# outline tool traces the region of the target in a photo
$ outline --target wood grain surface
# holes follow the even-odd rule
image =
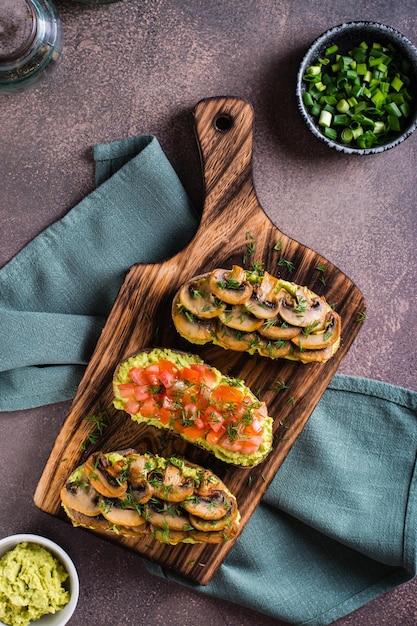
[[[249,103],[235,98],[208,98],[199,102],[194,110],[196,136],[200,148],[205,192],[205,199],[201,223],[195,236],[185,249],[169,260],[157,264],[133,265],[126,277],[38,484],[34,498],[36,506],[54,516],[67,519],[60,505],[59,492],[72,470],[96,450],[108,451],[132,447],[141,452],[149,451],[163,455],[178,454],[213,470],[237,497],[242,517],[241,528],[243,529],[312,412],[358,332],[365,304],[362,294],[352,281],[330,262],[312,250],[282,233],[268,218],[258,201],[252,178],[253,112]],[[253,469],[242,469],[224,464],[207,453],[171,434],[131,421],[129,417],[112,409],[112,377],[118,362],[142,349],[155,346],[168,347],[198,354],[208,363],[217,367],[224,373],[239,377],[268,405],[270,415],[274,418],[274,448],[268,458]],[[219,267],[230,268],[233,263],[249,267],[256,261],[272,274],[308,287],[334,304],[342,319],[342,342],[337,354],[325,364],[314,363],[306,365],[284,360],[273,360],[225,350],[211,345],[195,346],[180,338],[171,321],[171,302],[178,288],[191,277]],[[103,536],[200,584],[208,584],[237,539],[220,545],[188,545],[168,546],[151,539],[122,538],[107,532]],[[85,417],[106,410],[105,425],[100,434],[95,424]],[[326,266],[326,272],[318,270],[318,266]],[[72,529],[74,533],[87,531]]]

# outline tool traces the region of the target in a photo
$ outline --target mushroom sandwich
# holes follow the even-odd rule
[[[108,453],[98,452],[91,455],[86,462],[72,472],[60,493],[62,505],[73,525],[95,530],[112,532],[122,536],[139,538],[150,536],[163,543],[175,545],[179,543],[203,543],[220,544],[233,538],[238,534],[240,515],[236,499],[223,482],[209,470],[174,456],[167,458],[150,454],[139,454],[133,449]]]
[[[251,353],[274,359],[283,358],[301,362],[325,362],[334,355],[340,345],[341,319],[323,297],[316,294],[307,287],[276,278],[264,270],[246,270],[235,264],[230,270],[220,269],[194,277],[181,286],[173,299],[172,316],[174,324],[179,334],[190,342],[196,344],[212,343],[225,349]]]

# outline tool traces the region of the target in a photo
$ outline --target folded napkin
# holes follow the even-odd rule
[[[343,375],[335,376],[230,554],[210,584],[204,587],[190,583],[155,564],[147,563],[148,570],[209,595],[236,602],[291,624],[326,625],[354,610],[388,590],[416,576],[417,497],[415,471],[417,440],[417,393],[385,383]],[[58,221],[34,239],[0,271],[0,411],[29,408],[72,398],[128,267],[137,262],[158,262],[173,255],[193,237],[199,218],[155,137],[145,136],[94,147],[98,188]]]

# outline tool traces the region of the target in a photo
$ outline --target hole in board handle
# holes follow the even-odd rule
[[[215,118],[214,123],[216,130],[223,132],[227,131],[231,128],[233,124],[233,120],[231,116],[230,115],[225,113],[221,113]]]

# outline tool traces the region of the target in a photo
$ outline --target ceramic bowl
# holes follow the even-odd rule
[[[417,48],[403,35],[392,27],[369,21],[356,21],[342,24],[329,29],[315,40],[306,53],[300,65],[297,77],[296,96],[299,110],[309,129],[313,135],[330,147],[344,153],[361,155],[381,153],[400,144],[413,133],[417,125]],[[356,143],[345,144],[341,141],[339,136],[335,139],[326,137],[318,123],[318,118],[312,116],[304,101],[304,92],[308,90],[308,84],[304,79],[307,68],[315,64],[319,58],[323,58],[327,49],[336,44],[338,48],[338,53],[346,55],[353,47],[357,46],[364,41],[369,45],[378,42],[383,46],[393,46],[401,57],[408,61],[409,67],[406,74],[410,79],[408,90],[413,99],[409,104],[410,112],[403,122],[400,132],[392,132],[384,138],[383,142],[366,148],[359,148]]]
[[[47,614],[30,624],[34,626],[63,626],[67,624],[73,614],[78,601],[79,591],[79,581],[77,572],[73,562],[67,553],[57,544],[51,540],[44,537],[33,534],[18,534],[6,537],[0,540],[0,558],[7,552],[13,549],[19,544],[23,542],[27,542],[39,544],[49,551],[63,566],[69,575],[66,582],[70,595],[70,599],[67,605],[59,611],[54,614]],[[3,622],[0,622],[0,626],[3,626]]]

